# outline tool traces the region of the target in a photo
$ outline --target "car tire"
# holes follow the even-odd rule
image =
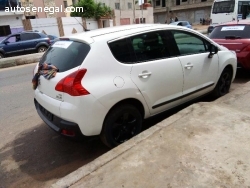
[[[223,96],[229,92],[231,84],[232,78],[232,70],[229,68],[225,68],[222,73],[218,81],[216,86],[213,91],[212,94],[214,97],[218,98],[222,96]]]
[[[142,124],[142,116],[138,109],[132,105],[128,104],[123,104],[114,108],[110,111],[105,119],[103,126],[103,128],[100,136],[104,144],[111,148],[115,147],[118,145],[123,143],[141,132]]]
[[[0,55],[0,59],[4,58],[4,56],[1,52]]]
[[[45,52],[47,49],[47,47],[45,46],[40,46],[37,51],[39,53]]]

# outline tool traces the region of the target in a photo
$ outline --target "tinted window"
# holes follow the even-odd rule
[[[179,31],[172,31],[172,33],[177,44],[180,54],[181,55],[195,54],[199,53],[203,53],[208,51],[208,44],[210,44],[203,39],[190,33]]]
[[[182,22],[182,26],[184,26],[188,25],[187,22]]]
[[[28,40],[36,39],[41,38],[39,34],[35,33],[23,33],[22,35],[22,39],[23,41]]]
[[[214,14],[219,13],[229,13],[234,11],[235,1],[222,1],[220,2],[214,2],[213,9],[212,13]]]
[[[132,46],[134,51],[136,55],[137,61],[147,61],[169,57],[169,54],[166,49],[164,42],[164,33],[161,31],[155,31],[157,32],[153,32],[142,34],[135,36],[131,37]]]
[[[250,38],[250,26],[248,25],[233,25],[231,26],[223,26],[215,27],[211,34],[208,36],[212,39],[217,39],[234,38]]]
[[[81,65],[90,50],[90,46],[86,44],[78,42],[68,41],[57,41],[48,49],[42,58],[41,57],[40,63],[42,63],[46,62],[47,64],[51,64],[55,66],[59,69],[59,72],[63,72],[69,70],[78,66]]]
[[[119,61],[125,63],[131,63],[135,61],[135,59],[134,54],[132,54],[130,49],[131,49],[129,45],[128,39],[123,39],[109,43],[109,46],[112,53],[115,58]]]

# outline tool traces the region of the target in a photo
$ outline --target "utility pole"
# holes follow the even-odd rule
[[[133,0],[133,22],[135,25],[135,0]]]
[[[143,8],[144,0],[141,0],[141,7],[142,19],[141,17],[142,21],[141,21],[143,24]]]

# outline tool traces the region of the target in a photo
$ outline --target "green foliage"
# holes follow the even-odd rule
[[[90,18],[94,18],[99,19],[99,18],[107,16],[108,17],[113,17],[111,9],[107,6],[102,4],[103,3],[95,3],[94,0],[81,0],[73,7],[83,7],[83,12],[71,12],[71,17],[77,17]]]

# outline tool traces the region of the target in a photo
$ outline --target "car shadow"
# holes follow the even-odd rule
[[[52,181],[65,176],[95,159],[110,150],[110,149],[105,146],[98,137],[92,137],[84,141],[74,141],[61,136],[56,133],[43,123],[41,123],[35,127],[18,135],[18,137],[11,143],[0,149],[1,161],[8,161],[10,157],[13,158],[13,162],[11,162],[4,168],[0,169],[0,174],[5,174],[9,177],[0,177],[0,183],[6,187],[17,187],[26,184],[30,187],[41,187],[45,182]],[[8,169],[14,165],[18,165],[18,169]],[[12,150],[8,148],[14,148]]]

